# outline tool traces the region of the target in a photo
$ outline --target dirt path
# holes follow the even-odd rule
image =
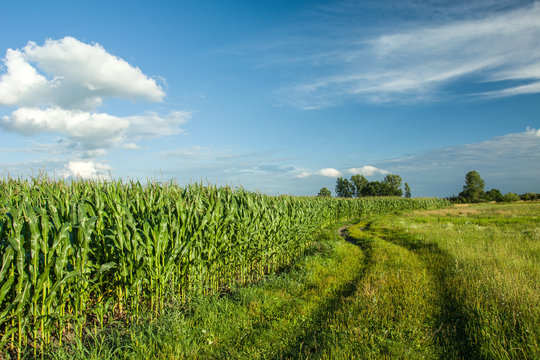
[[[353,225],[349,225],[339,228],[338,233],[340,237],[345,238],[348,236],[348,231],[347,229]]]

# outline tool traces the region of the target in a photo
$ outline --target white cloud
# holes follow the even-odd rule
[[[527,134],[534,137],[540,137],[540,129],[533,129],[529,127],[528,126],[526,130],[526,134]]]
[[[127,144],[123,144],[121,147],[125,149],[135,150],[139,150],[143,148],[135,143],[125,143]]]
[[[338,177],[342,175],[340,171],[334,168],[325,168],[316,172],[317,176],[318,175],[329,177]]]
[[[59,40],[46,40],[42,47],[31,41],[21,49],[8,49],[4,58],[5,72],[0,77],[0,106],[16,107],[10,114],[0,115],[0,128],[27,136],[50,134],[58,136],[54,144],[39,146],[52,155],[57,156],[68,151],[73,162],[67,165],[67,169],[84,177],[99,175],[104,168],[98,163],[78,160],[105,156],[109,148],[138,149],[142,148],[136,142],[146,139],[174,135],[182,132],[180,126],[190,119],[190,112],[172,111],[168,114],[148,112],[131,116],[117,116],[96,110],[108,97],[135,100],[142,99],[154,102],[164,100],[165,94],[156,81],[122,59],[109,53],[99,43],[87,44],[72,37],[66,37]]]
[[[52,133],[66,135],[70,140],[79,142],[86,148],[92,149],[111,146],[116,142],[121,141],[122,135],[129,125],[127,120],[118,118],[104,113],[90,113],[77,110],[64,110],[60,108],[49,108],[44,110],[37,108],[20,108],[12,112],[11,116],[3,116],[0,123],[0,126],[8,130],[20,133],[24,135],[33,135],[41,133]]]
[[[64,177],[80,178],[87,179],[101,179],[107,176],[111,168],[108,164],[98,163],[91,161],[70,161],[64,165]]]
[[[22,100],[32,93],[37,94],[41,92],[48,82],[46,78],[38,73],[36,69],[26,62],[21,52],[17,50],[8,49],[4,59],[4,63],[7,68],[7,72],[0,77],[0,105],[12,105]]]
[[[179,126],[187,122],[191,118],[191,113],[184,111],[174,111],[164,116],[154,112],[153,112],[142,115],[126,117],[124,119],[128,121],[129,126],[126,132],[128,138],[136,140],[143,138],[152,138],[166,136],[175,135],[183,131]]]
[[[328,177],[337,177],[342,176],[342,173],[338,170],[334,168],[326,168],[313,172],[302,171],[301,173],[295,175],[296,178],[304,178],[316,175]]]
[[[130,99],[142,98],[151,101],[162,101],[165,94],[155,81],[142,73],[141,69],[133,67],[124,60],[108,53],[102,46],[96,43],[92,45],[86,44],[72,37],[66,37],[59,40],[48,39],[42,47],[31,41],[21,50],[8,49],[4,61],[7,71],[0,79],[0,105],[14,105],[27,107],[44,106],[60,107],[70,109],[93,109],[101,104],[104,98],[111,97]]]
[[[107,153],[108,152],[104,149],[96,149],[94,150],[88,150],[86,153],[86,157],[92,158],[105,156]]]
[[[375,167],[373,166],[367,165],[359,168],[351,168],[347,170],[347,172],[353,175],[374,176],[372,175],[378,174],[387,175],[385,174],[390,174],[390,172],[386,170]]]
[[[390,33],[363,39],[361,33],[351,28],[349,37],[342,35],[339,41],[330,42],[318,55],[312,50],[308,50],[304,57],[308,66],[314,66],[316,77],[284,90],[281,97],[283,101],[303,109],[314,109],[327,107],[349,99],[373,102],[409,102],[438,100],[454,95],[448,86],[462,80],[471,85],[482,85],[483,91],[472,90],[464,95],[487,97],[499,97],[540,92],[540,47],[537,42],[540,37],[540,2],[513,10],[489,13],[482,18],[446,22],[434,25],[417,25],[397,33]],[[316,43],[321,39],[304,39],[309,43]],[[318,59],[315,64],[308,63],[314,58]]]
[[[312,173],[304,171],[303,171],[299,174],[295,176],[298,178],[306,178],[312,175]]]
[[[486,92],[480,95],[492,98],[504,97],[518,95],[540,93],[540,82],[536,82],[530,84],[513,87],[508,88],[500,90]]]
[[[0,127],[28,136],[43,133],[51,133],[64,135],[70,140],[87,149],[109,148],[115,146],[126,148],[134,148],[134,141],[146,138],[158,137],[177,134],[182,131],[179,126],[187,121],[191,114],[184,112],[173,112],[165,117],[155,113],[126,117],[119,117],[103,113],[94,113],[77,110],[66,110],[59,108],[50,108],[43,110],[39,108],[20,108],[12,112],[10,116],[3,116],[0,120]]]
[[[306,169],[298,168],[291,164],[291,158],[278,156],[282,150],[254,151],[242,152],[237,146],[231,147],[216,148],[212,146],[195,145],[166,151],[152,155],[154,166],[144,177],[162,176],[173,178],[177,181],[187,183],[204,179],[214,184],[225,184],[245,187],[247,189],[278,194],[306,191],[305,184],[299,186],[303,189],[297,189],[298,176]],[[157,168],[161,169],[159,173],[155,173]]]

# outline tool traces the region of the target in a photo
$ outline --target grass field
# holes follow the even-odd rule
[[[354,305],[345,307],[328,320],[329,328],[338,328],[343,330],[331,330],[330,346],[321,353],[321,358],[346,358],[348,354],[355,354],[360,358],[384,358],[539,359],[540,352],[540,203],[520,203],[511,205],[487,204],[455,207],[438,210],[412,213],[402,216],[387,216],[374,219],[351,227],[349,236],[366,248],[372,259],[371,269],[357,285],[357,292],[348,300]]]
[[[173,297],[159,317],[145,316],[141,322],[127,327],[119,326],[96,332],[48,356],[54,358],[146,358],[150,353],[154,358],[173,359],[288,359],[536,359],[540,358],[540,204],[536,203],[460,205],[442,209],[373,217],[348,228],[346,240],[338,237],[339,223],[319,232],[311,246],[293,265],[254,284],[236,287],[219,296],[200,296],[188,305],[175,303]]]

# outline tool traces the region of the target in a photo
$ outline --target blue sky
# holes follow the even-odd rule
[[[2,12],[0,27],[0,166],[3,176],[30,176],[42,170],[57,177],[110,177],[129,179],[174,179],[181,184],[202,180],[219,184],[230,184],[272,194],[315,195],[323,185],[334,191],[336,177],[362,174],[375,181],[390,173],[398,174],[411,185],[413,196],[451,196],[461,190],[466,172],[477,169],[486,182],[487,189],[498,188],[503,192],[540,192],[540,1],[266,1],[0,1]]]

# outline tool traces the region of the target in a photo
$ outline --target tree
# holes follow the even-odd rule
[[[458,196],[463,198],[469,202],[476,202],[481,201],[482,197],[484,194],[484,189],[485,183],[482,179],[477,171],[469,171],[465,177],[465,184],[463,187],[463,191]]]
[[[506,193],[502,198],[503,201],[506,202],[513,202],[520,201],[521,199],[517,194],[513,193]]]
[[[384,186],[383,182],[377,181],[371,181],[364,187],[363,192],[363,196],[383,196],[384,192]]]
[[[402,179],[399,175],[389,174],[381,181],[369,181],[362,175],[352,175],[349,181],[345,178],[339,177],[336,182],[335,192],[337,197],[356,197],[379,196],[402,196],[403,190],[401,189]],[[410,187],[409,189],[409,198],[410,196]]]
[[[404,187],[404,197],[407,198],[411,198],[411,190],[407,182],[405,182]]]
[[[491,189],[485,193],[485,198],[489,201],[503,202],[503,196],[499,189]]]
[[[362,175],[354,175],[352,176],[351,177],[351,182],[354,186],[354,195],[355,197],[359,197],[363,196],[362,194],[362,190],[368,185],[369,181]]]
[[[383,179],[382,193],[381,193],[377,195],[384,196],[402,196],[402,192],[401,187],[402,178],[398,175],[389,174]]]
[[[331,197],[331,191],[325,187],[323,187],[319,192],[317,196],[322,197]]]
[[[336,196],[349,198],[353,196],[354,192],[354,185],[347,179],[345,179],[341,177],[339,177],[336,182],[336,188],[335,186]]]
[[[520,195],[521,200],[528,201],[532,201],[538,199],[540,199],[540,194],[536,194],[532,192],[528,192],[530,193],[527,193]]]

